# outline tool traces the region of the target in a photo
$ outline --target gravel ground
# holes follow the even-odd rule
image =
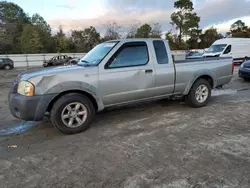
[[[91,187],[100,187],[115,188],[120,187],[133,188],[137,187],[172,188],[250,188],[250,120],[249,116],[250,102],[250,83],[244,82],[237,76],[237,69],[232,82],[222,90],[214,91],[212,99],[208,106],[198,109],[189,108],[181,101],[172,101],[166,100],[134,106],[106,111],[97,115],[96,120],[88,131],[77,135],[63,135],[46,122],[35,123],[31,122],[22,122],[13,118],[8,111],[7,95],[9,84],[20,71],[5,72],[1,71],[2,77],[0,83],[0,91],[2,95],[0,101],[0,181],[3,188],[24,188],[42,187],[46,188]],[[7,148],[11,145],[16,145],[16,148]]]

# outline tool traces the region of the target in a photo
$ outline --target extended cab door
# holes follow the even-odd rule
[[[151,53],[148,48],[149,42],[139,42],[129,42],[119,43],[117,49],[106,62],[104,61],[99,67],[99,84],[100,90],[102,97],[105,106],[110,106],[115,104],[119,104],[133,102],[143,99],[149,98],[154,96],[155,79],[155,75]]]
[[[168,45],[167,41],[159,40],[153,40],[153,44],[156,58],[157,62],[155,64],[155,78],[156,82],[155,91],[155,95],[160,97],[161,96],[165,96],[172,95],[174,91],[175,83],[175,71],[170,50],[168,46]]]

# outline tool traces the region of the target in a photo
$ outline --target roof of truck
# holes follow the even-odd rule
[[[123,41],[123,42],[138,41],[147,41],[160,40],[164,40],[166,39],[156,38],[129,38],[127,39],[120,39],[105,41],[106,42],[118,42]]]

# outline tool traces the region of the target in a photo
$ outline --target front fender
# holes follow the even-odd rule
[[[44,76],[40,81],[36,80],[36,84],[35,93],[37,95],[47,95],[56,94],[55,97],[60,94],[64,92],[71,91],[80,91],[85,92],[92,96],[95,100],[97,104],[98,108],[98,111],[104,109],[104,105],[99,91],[96,87],[90,84],[84,82],[78,81],[68,81],[60,80],[60,77],[52,75],[50,76]]]
[[[214,72],[210,71],[203,71],[195,73],[195,74],[193,78],[188,81],[190,82],[188,82],[183,94],[186,95],[187,95],[192,87],[196,80],[203,76],[208,76],[212,78],[213,82],[213,86],[214,88],[217,84],[216,76]]]

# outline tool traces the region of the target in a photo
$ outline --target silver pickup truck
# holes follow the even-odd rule
[[[173,61],[167,40],[155,39],[126,39],[120,40],[109,41],[99,44],[83,57],[77,65],[62,67],[41,69],[20,74],[14,82],[9,94],[9,106],[12,114],[18,118],[29,121],[41,121],[45,115],[49,115],[51,120],[52,124],[62,132],[68,134],[72,134],[81,132],[87,129],[93,120],[95,113],[105,108],[164,98],[176,95],[185,97],[187,104],[193,107],[201,107],[206,105],[211,95],[211,89],[221,86],[230,82],[233,72],[233,67],[232,58],[204,58],[193,60]]]

